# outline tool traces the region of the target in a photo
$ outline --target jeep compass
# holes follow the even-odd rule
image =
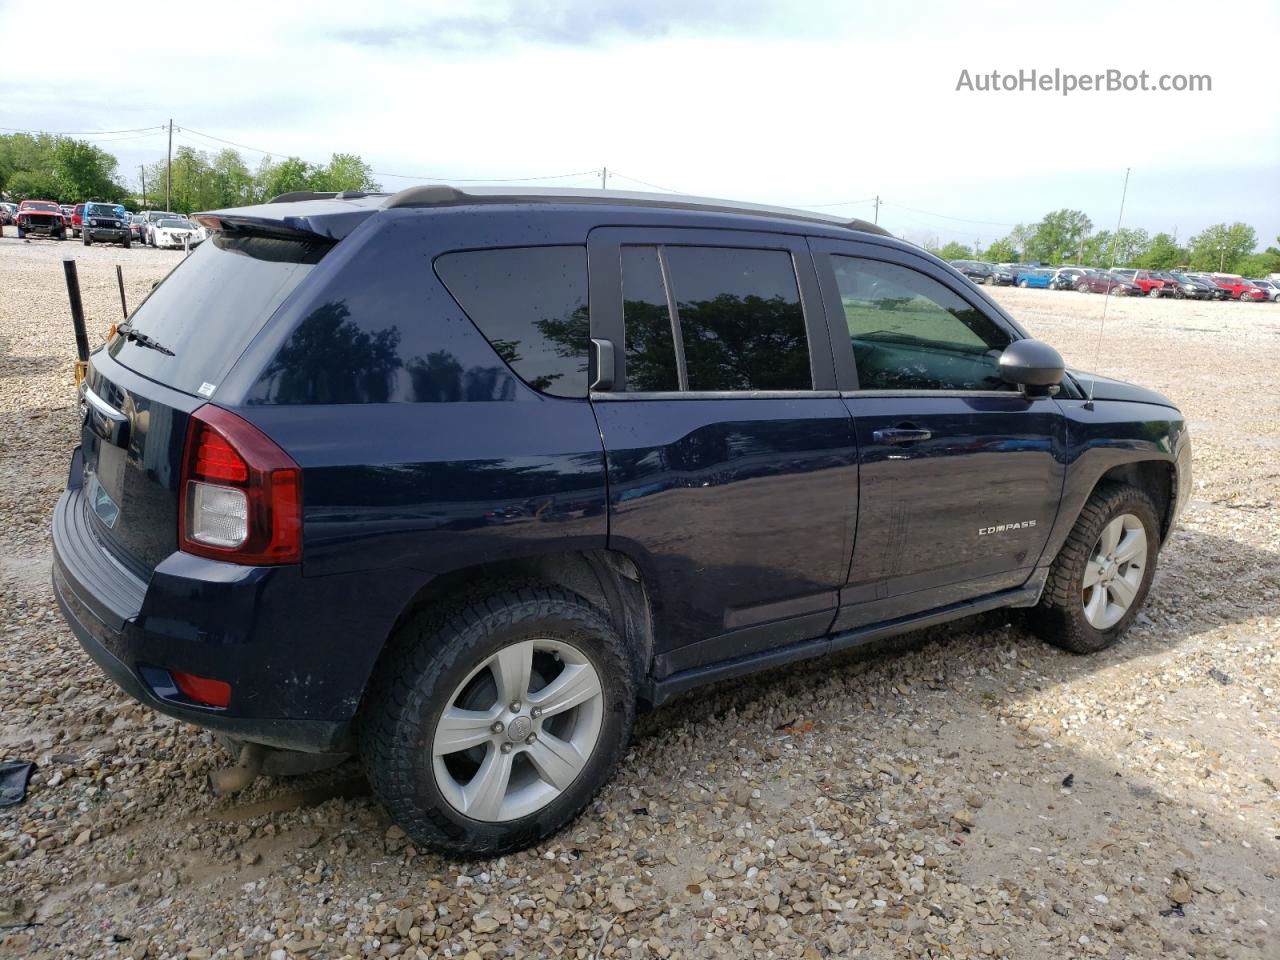
[[[82,434],[53,520],[55,590],[64,616],[90,656],[128,693],[155,709],[217,732],[252,758],[281,751],[360,756],[377,796],[414,841],[459,855],[495,855],[535,843],[577,816],[624,756],[635,714],[684,691],[998,607],[1024,608],[1036,633],[1075,654],[1109,647],[1135,619],[1190,484],[1190,446],[1183,418],[1166,398],[1140,387],[1070,370],[972,282],[938,259],[866,222],[704,199],[604,191],[468,190],[430,185],[391,195],[290,193],[265,204],[198,215],[211,236],[165,278],[91,359],[81,392]]]

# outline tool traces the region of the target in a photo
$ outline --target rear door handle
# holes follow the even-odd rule
[[[615,357],[613,342],[607,339],[592,338],[591,342],[594,356],[595,378],[588,388],[593,391],[608,391],[613,389],[614,385]]]
[[[931,433],[928,429],[909,427],[893,427],[874,431],[872,435],[873,439],[876,443],[891,444],[906,444],[931,439]]]

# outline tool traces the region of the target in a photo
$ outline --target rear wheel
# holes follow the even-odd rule
[[[1017,285],[1021,288],[1026,288],[1029,286],[1028,281],[1022,279]]]
[[[1046,641],[1075,653],[1093,653],[1112,645],[1128,628],[1144,602],[1154,574],[1160,542],[1156,510],[1148,494],[1131,485],[1102,485],[1091,495],[1052,566],[1038,606],[1031,611],[1031,627]]]
[[[575,818],[612,774],[630,737],[636,692],[629,658],[607,618],[577,595],[544,586],[513,587],[473,601],[445,617],[423,615],[404,625],[371,688],[361,726],[361,753],[371,785],[393,818],[416,842],[459,856],[495,856],[535,844]]]
[[[1161,288],[1157,287],[1153,287],[1148,291],[1147,295],[1152,298],[1159,298],[1161,295]]]

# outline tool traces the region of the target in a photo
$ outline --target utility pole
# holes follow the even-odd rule
[[[608,174],[607,167],[603,167],[601,171],[601,189],[603,190],[607,189],[607,182]]]
[[[140,163],[139,167],[142,192],[142,205],[145,210],[147,208],[146,197],[145,166]]]
[[[878,195],[874,199],[875,208],[874,219],[873,223],[878,224],[878,213],[881,201]]]
[[[168,151],[166,165],[166,201],[165,206],[166,210],[170,208],[171,204],[171,171],[172,149],[173,121],[171,117],[169,120],[168,147]]]

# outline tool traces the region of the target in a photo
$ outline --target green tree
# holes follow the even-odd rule
[[[31,199],[60,199],[59,184],[51,172],[36,170],[20,170],[9,175],[6,186],[9,196],[16,200]]]
[[[1135,261],[1135,265],[1144,269],[1157,270],[1165,270],[1177,265],[1187,263],[1188,253],[1185,248],[1179,248],[1171,235],[1162,232],[1155,235],[1152,239],[1146,251]]]
[[[1007,237],[994,241],[987,249],[984,256],[986,260],[995,263],[1003,263],[1012,262],[1017,259],[1017,251],[1012,240]]]
[[[965,245],[953,241],[939,248],[928,247],[929,251],[941,259],[947,261],[969,259],[974,257],[973,251]]]
[[[312,177],[316,169],[299,157],[290,157],[275,164],[268,158],[264,159],[259,168],[256,178],[257,193],[260,200],[267,200],[281,194],[312,189]]]
[[[1108,267],[1113,265],[1111,248],[1112,236],[1110,231],[1103,230],[1086,238],[1082,246],[1081,261],[1083,266],[1098,267]]]
[[[370,167],[358,156],[351,154],[334,154],[328,164],[314,170],[310,178],[311,189],[318,191],[376,191],[380,189],[378,182],[374,180]]]
[[[1191,267],[1197,270],[1237,272],[1237,267],[1245,257],[1253,251],[1257,243],[1256,233],[1252,227],[1240,222],[1228,225],[1224,223],[1211,226],[1192,237],[1189,242]]]
[[[1093,225],[1087,215],[1078,210],[1062,209],[1048,214],[1031,228],[1031,234],[1027,242],[1027,258],[1050,263],[1057,263],[1079,257],[1084,241]]]
[[[1114,256],[1109,266],[1133,266],[1147,251],[1151,244],[1151,240],[1146,230],[1139,228],[1121,228],[1115,233],[1113,246]]]

